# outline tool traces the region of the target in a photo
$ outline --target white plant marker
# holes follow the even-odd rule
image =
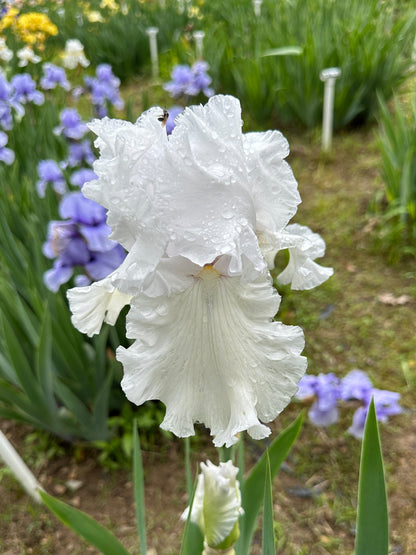
[[[160,7],[163,9],[165,9],[166,5],[166,0],[159,0]]]
[[[178,0],[178,9],[179,13],[183,14],[182,13],[184,12],[185,8],[184,4],[184,0]]]
[[[323,121],[322,134],[322,149],[325,151],[329,151],[332,144],[333,121],[334,99],[335,80],[341,75],[341,68],[333,67],[322,70],[320,74],[320,79],[325,83],[324,90]]]
[[[257,17],[261,15],[261,9],[262,1],[264,0],[253,0],[253,2],[254,12]]]
[[[158,29],[157,27],[150,27],[145,31],[149,37],[150,50],[150,54],[152,66],[152,73],[153,77],[158,77],[159,74],[158,57],[157,39]]]
[[[43,489],[7,438],[0,430],[0,457],[4,462],[12,471],[17,479],[30,496],[38,503],[43,502],[38,491]]]
[[[205,36],[205,32],[203,31],[196,31],[192,34],[195,40],[196,48],[196,55],[198,59],[202,59],[203,57],[203,40]]]

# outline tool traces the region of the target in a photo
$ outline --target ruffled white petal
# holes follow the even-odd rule
[[[237,273],[241,267],[241,255],[245,255],[260,272],[264,266],[254,230],[256,218],[253,202],[250,195],[241,130],[241,110],[239,102],[234,98],[220,95],[212,98],[205,106],[194,106],[186,109],[180,116],[169,141],[166,155],[159,165],[156,180],[155,205],[162,221],[168,222],[171,232],[171,240],[167,248],[167,256],[182,256],[201,266],[212,262],[219,256],[228,255],[233,259],[230,264],[230,273]]]
[[[104,322],[114,325],[122,308],[130,302],[131,297],[120,292],[111,283],[111,276],[89,286],[83,287],[76,287],[67,291],[67,295],[72,313],[72,321],[75,327],[90,337],[100,332],[101,327]]]
[[[286,227],[285,234],[292,238],[292,245],[289,249],[290,257],[289,262],[284,271],[279,274],[277,278],[281,283],[286,284],[291,283],[291,288],[295,290],[300,290],[311,289],[321,284],[329,278],[333,273],[333,269],[321,266],[313,260],[324,256],[325,252],[325,243],[320,235],[311,231],[308,227],[297,224],[293,224]]]
[[[131,347],[117,349],[117,357],[124,365],[123,389],[130,400],[139,405],[149,399],[160,399],[167,407],[162,427],[181,437],[194,435],[193,422],[201,422],[211,429],[215,445],[232,445],[237,440],[236,433],[246,430],[257,438],[265,438],[271,431],[262,422],[272,421],[289,402],[306,367],[306,359],[300,355],[304,345],[302,329],[272,321],[280,303],[280,297],[273,289],[267,276],[263,275],[249,283],[243,283],[238,277],[222,277],[213,267],[207,267],[194,278],[192,285],[182,292],[163,298],[148,298],[141,296],[133,299],[127,325],[128,337],[137,339]]]
[[[279,131],[268,131],[266,132],[255,132],[244,134],[243,139],[246,166],[248,171],[250,192],[254,203],[256,215],[256,229],[259,234],[266,231],[271,233],[281,231],[297,211],[297,206],[301,201],[297,186],[297,182],[289,165],[284,159],[289,155],[289,146],[287,141]]]
[[[100,158],[94,162],[93,167],[98,178],[83,185],[83,194],[108,209],[108,223],[112,229],[112,238],[120,243],[129,251],[143,229],[159,229],[158,218],[153,208],[152,198],[154,193],[152,182],[167,144],[166,130],[161,126],[158,116],[162,113],[162,108],[151,108],[135,124],[119,120],[105,118],[93,121],[89,126],[92,131],[98,135],[95,144],[100,150]]]

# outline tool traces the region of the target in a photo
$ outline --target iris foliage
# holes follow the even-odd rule
[[[382,159],[381,172],[385,187],[385,196],[386,206],[382,206],[383,214],[381,218],[380,233],[380,244],[389,250],[391,258],[396,259],[405,253],[416,257],[416,250],[414,246],[416,237],[416,132],[415,128],[416,118],[416,101],[412,97],[410,110],[405,108],[395,97],[391,112],[385,102],[380,98],[380,114],[379,118],[381,125],[379,137],[379,147]]]

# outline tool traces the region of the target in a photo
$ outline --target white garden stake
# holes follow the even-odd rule
[[[254,12],[256,16],[260,16],[261,14],[261,10],[262,0],[253,0],[253,2]]]
[[[150,50],[150,54],[152,66],[152,73],[153,77],[158,77],[159,74],[158,59],[157,39],[158,29],[157,27],[149,27],[146,32],[149,37]]]
[[[195,41],[196,47],[196,55],[198,59],[202,59],[203,57],[203,40],[205,36],[205,32],[203,31],[196,31],[193,33],[193,37]]]
[[[39,483],[14,448],[5,435],[0,430],[0,457],[4,462],[12,471],[17,479],[30,496],[39,504],[42,500],[38,490],[42,489]]]
[[[320,74],[320,79],[325,83],[324,90],[323,120],[322,137],[322,149],[325,151],[329,151],[331,147],[332,141],[333,121],[334,97],[335,81],[341,74],[341,68],[333,67],[322,70]]]

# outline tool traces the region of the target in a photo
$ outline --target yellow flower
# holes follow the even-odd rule
[[[15,19],[19,12],[20,11],[14,8],[10,8],[5,15],[1,18],[0,23],[0,32],[5,29],[13,25]]]
[[[103,17],[99,11],[93,10],[94,11],[89,11],[86,15],[87,18],[89,22],[94,23],[99,22],[101,23],[105,21]]]
[[[100,4],[100,8],[102,9],[106,9],[106,8],[113,12],[115,12],[119,11],[119,5],[114,1],[116,0],[102,0]]]
[[[47,38],[49,36],[54,36],[58,34],[58,29],[56,25],[52,23],[46,14],[31,12],[19,16],[16,20],[15,26],[18,36],[25,42],[29,44],[43,43]]]
[[[202,19],[203,16],[202,15],[200,12],[200,11],[199,7],[194,7],[192,6],[188,8],[188,17],[192,18],[193,17],[197,18],[198,19]]]

